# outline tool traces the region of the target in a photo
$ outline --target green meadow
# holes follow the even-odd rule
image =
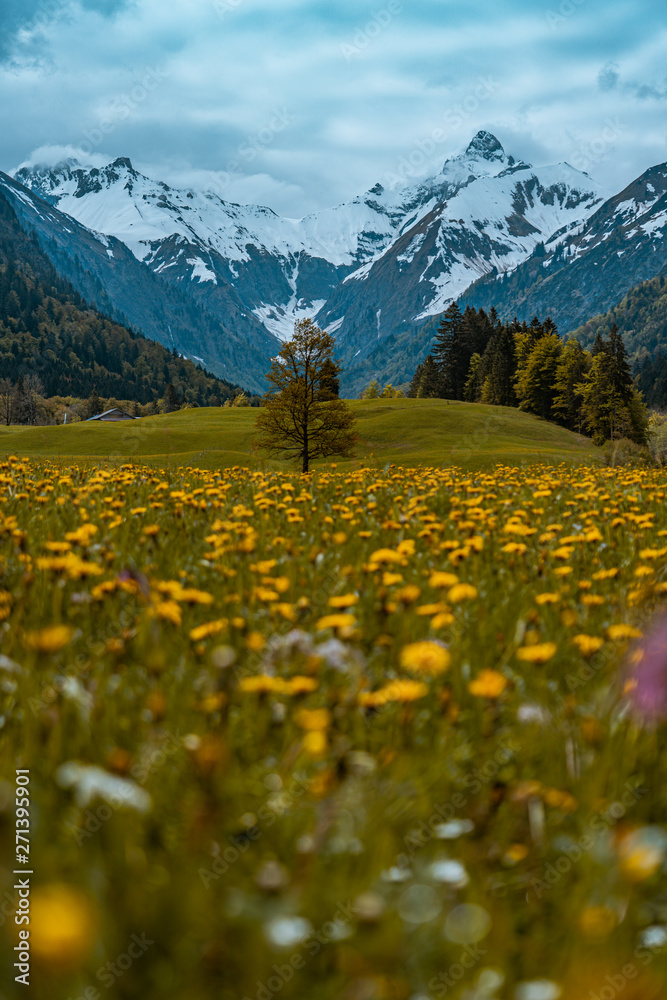
[[[339,464],[343,467],[361,462],[380,466],[389,463],[443,467],[451,464],[475,470],[501,461],[512,465],[527,463],[594,462],[600,451],[587,439],[534,416],[509,408],[434,399],[382,399],[351,401],[357,417],[357,431],[360,438],[355,459]],[[193,464],[209,468],[232,467],[236,465],[278,467],[283,464],[269,459],[257,449],[254,428],[257,410],[249,408],[197,408],[120,423],[85,422],[62,426],[0,428],[0,453],[17,452],[24,456],[75,459],[156,460],[169,464]]]

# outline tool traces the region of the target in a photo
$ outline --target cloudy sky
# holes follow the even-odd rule
[[[173,184],[214,187],[233,201],[265,203],[283,214],[296,216],[349,199],[380,181],[386,185],[436,172],[446,157],[459,152],[479,128],[495,132],[508,152],[537,164],[566,160],[596,177],[614,193],[650,165],[667,160],[667,7],[628,0],[249,0],[0,0],[0,169],[8,171],[25,162],[55,162],[69,154],[99,166],[120,155],[129,156],[139,170]]]

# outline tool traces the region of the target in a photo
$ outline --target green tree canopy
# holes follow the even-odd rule
[[[335,455],[350,456],[357,437],[353,430],[354,415],[345,401],[322,389],[323,376],[337,378],[341,369],[333,357],[335,342],[331,336],[317,327],[310,319],[296,322],[293,338],[284,344],[273,362],[267,378],[272,387],[267,393],[257,421],[260,445],[270,451],[301,461],[302,472],[308,472],[311,460]]]

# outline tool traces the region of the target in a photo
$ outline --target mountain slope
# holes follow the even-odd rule
[[[649,169],[621,192],[601,205],[577,231],[566,235],[559,234],[536,249],[530,258],[517,266],[510,274],[485,276],[469,288],[460,300],[462,304],[486,308],[494,304],[501,316],[530,320],[533,314],[550,315],[562,333],[575,329],[590,316],[605,312],[619,301],[619,297],[641,282],[667,272],[667,163]]]
[[[261,383],[268,357],[277,350],[276,339],[290,336],[295,319],[310,315],[337,337],[344,366],[359,369],[359,379],[347,378],[342,387],[351,392],[370,373],[370,357],[385,338],[421,325],[428,316],[438,313],[482,273],[513,268],[529,256],[538,243],[582,225],[603,198],[595,181],[565,164],[537,169],[512,158],[490,132],[479,132],[462,154],[447,160],[439,174],[423,182],[388,189],[379,184],[349,203],[297,220],[281,218],[267,208],[229,204],[213,192],[179,191],[139,174],[124,157],[100,169],[84,167],[71,160],[52,168],[19,168],[14,178],[63,216],[76,219],[100,246],[101,234],[125,247],[124,267],[131,271],[128,253],[136,263],[134,277],[145,285],[148,270],[176,295],[210,315],[225,329],[198,345],[191,332],[178,328],[179,348],[204,358],[209,367],[240,377],[243,365],[247,368],[246,382]],[[155,319],[145,307],[131,312],[125,295],[122,308],[135,324],[155,336]],[[96,276],[118,307],[121,294],[96,258]],[[122,254],[114,244],[107,247],[115,259]]]
[[[256,391],[264,390],[264,373],[268,370],[269,360],[279,349],[279,343],[254,317],[250,317],[231,289],[223,289],[217,299],[201,300],[176,285],[169,284],[134,255],[122,241],[87,228],[0,172],[0,191],[10,203],[23,229],[35,233],[40,245],[60,274],[64,276],[85,299],[119,322],[128,323],[146,335],[202,364],[216,374]],[[236,321],[241,318],[244,333],[239,332]],[[227,322],[222,322],[217,313],[226,317]]]
[[[202,405],[232,396],[235,386],[213,377],[159,344],[139,336],[91,309],[68,282],[59,276],[35,239],[24,232],[8,199],[0,191],[0,373],[14,383],[21,377],[37,374],[47,395],[88,397],[94,388],[100,395],[133,399],[144,404],[162,397],[170,381],[180,395]]]

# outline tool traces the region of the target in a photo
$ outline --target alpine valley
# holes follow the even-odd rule
[[[335,336],[343,365],[342,394],[354,397],[373,378],[403,384],[430,348],[440,315],[454,299],[521,319],[550,314],[562,335],[618,303],[632,286],[666,272],[667,164],[654,167],[611,199],[590,176],[565,163],[536,167],[508,155],[496,137],[483,130],[432,179],[377,185],[346,204],[298,219],[281,218],[269,208],[226,202],[222,192],[175,189],[138,173],[127,158],[118,158],[99,170],[70,159],[55,166],[22,167],[11,176],[0,172],[0,188],[26,231],[33,233],[55,267],[85,299],[107,314],[203,365],[213,373],[258,392],[266,388],[264,376],[283,339],[290,337],[295,320],[308,316]]]

